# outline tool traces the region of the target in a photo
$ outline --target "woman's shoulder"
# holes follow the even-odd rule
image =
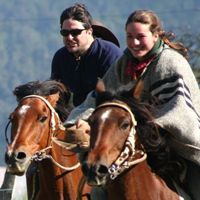
[[[163,49],[163,50],[154,68],[152,68],[153,71],[159,73],[162,77],[167,76],[171,76],[175,74],[177,74],[181,76],[189,75],[190,73],[192,76],[192,72],[191,67],[189,63],[185,57],[175,50],[167,46]]]
[[[185,57],[177,51],[172,48],[168,47],[170,46],[165,45],[159,57],[158,64],[163,65],[165,65],[169,67],[172,66],[182,66],[180,65],[188,66],[189,64],[189,63]]]
[[[167,45],[164,45],[164,47],[161,53],[160,57],[163,59],[168,58],[166,59],[175,60],[178,58],[179,59],[186,60],[183,56],[182,54],[181,54],[176,50],[172,48]]]

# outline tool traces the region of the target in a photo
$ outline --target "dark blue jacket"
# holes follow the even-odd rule
[[[97,81],[98,77],[102,78],[105,73],[113,62],[120,57],[124,53],[116,45],[110,42],[100,39],[95,39],[91,46],[85,55],[81,57],[80,61],[76,60],[74,55],[68,51],[64,46],[56,52],[53,58],[52,63],[51,79],[54,79],[60,81],[66,85],[70,89],[73,94],[73,102],[75,106],[81,104],[85,99],[88,93],[95,88]]]

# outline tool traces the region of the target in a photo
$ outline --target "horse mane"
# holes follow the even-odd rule
[[[153,172],[154,172],[161,177],[167,182],[170,182],[169,177],[171,177],[179,183],[181,182],[179,177],[183,169],[183,165],[182,161],[169,146],[167,142],[167,137],[168,135],[165,130],[160,128],[154,121],[153,111],[155,108],[149,104],[143,103],[133,97],[131,91],[124,91],[112,92],[104,91],[106,92],[97,93],[96,106],[106,102],[118,101],[126,103],[130,108],[135,117],[137,122],[136,131],[138,135],[139,139],[145,150],[147,154],[147,161]]]
[[[60,82],[53,80],[47,80],[43,81],[31,81],[25,84],[20,85],[16,87],[13,91],[13,93],[16,97],[17,102],[20,102],[25,96],[32,95],[37,95],[45,97],[46,96],[57,93],[59,92],[59,96],[60,96],[55,109],[59,115],[61,119],[61,121],[65,121],[68,117],[70,110],[71,112],[72,106],[68,104],[70,104],[70,98],[71,94],[68,88],[67,88]]]

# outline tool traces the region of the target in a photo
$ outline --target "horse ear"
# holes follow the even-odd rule
[[[97,93],[105,92],[105,89],[106,91],[105,85],[102,79],[98,78],[98,79],[95,90]]]
[[[47,98],[47,99],[52,106],[53,107],[55,108],[58,100],[59,100],[60,96],[58,91],[57,93],[49,95]]]
[[[140,100],[141,95],[144,88],[144,82],[141,78],[136,84],[134,87],[132,93],[133,91],[133,97],[139,100]]]

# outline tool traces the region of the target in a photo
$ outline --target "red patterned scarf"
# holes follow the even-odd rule
[[[131,76],[132,78],[132,80],[134,80],[138,79],[140,75],[144,72],[147,67],[156,57],[155,53],[154,55],[151,56],[151,57],[136,64],[133,60],[130,60],[128,61],[126,69],[125,74]]]
[[[125,75],[131,76],[132,80],[135,80],[139,78],[144,72],[151,63],[159,56],[161,51],[162,51],[163,47],[163,41],[159,39],[155,44],[151,51],[147,53],[142,61],[140,61],[134,57],[133,56],[129,50],[128,47],[125,51],[125,53],[128,57],[128,61],[127,66],[125,69]]]

